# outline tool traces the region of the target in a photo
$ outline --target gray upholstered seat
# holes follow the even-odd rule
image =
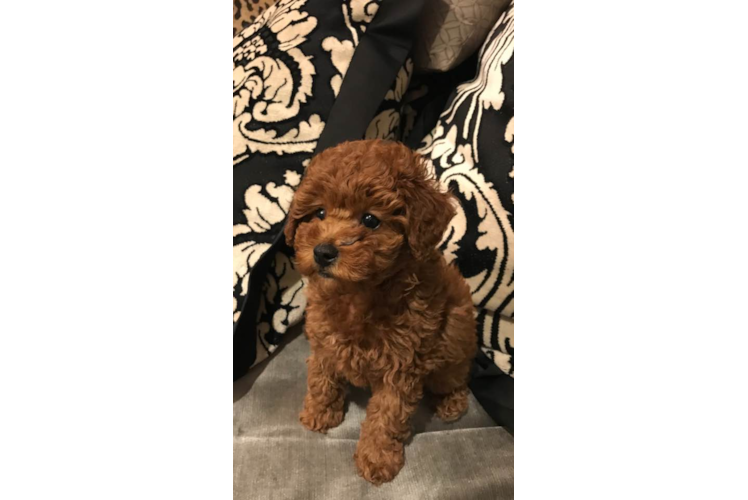
[[[326,500],[370,498],[417,499],[513,499],[513,437],[502,428],[497,427],[472,396],[468,413],[455,423],[447,424],[441,421],[423,404],[414,418],[414,436],[406,447],[406,464],[393,482],[375,488],[357,475],[353,460],[360,425],[365,416],[365,406],[369,396],[366,391],[351,388],[344,423],[326,435],[306,431],[298,421],[306,386],[306,358],[309,354],[308,341],[294,328],[286,345],[234,385],[234,499],[313,499]]]

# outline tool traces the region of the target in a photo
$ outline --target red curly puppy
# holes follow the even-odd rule
[[[324,151],[312,160],[293,199],[285,231],[287,242],[295,248],[297,269],[307,278],[306,332],[312,351],[308,363],[308,390],[299,420],[309,430],[324,432],[342,423],[346,381],[360,387],[371,386],[372,392],[354,458],[360,474],[375,485],[392,480],[404,464],[403,442],[410,436],[409,421],[426,389],[437,397],[436,415],[447,421],[457,420],[468,407],[468,372],[477,347],[474,312],[468,285],[455,267],[448,265],[436,248],[454,213],[451,194],[441,192],[435,180],[429,178],[421,157],[402,144],[380,141],[352,141]]]

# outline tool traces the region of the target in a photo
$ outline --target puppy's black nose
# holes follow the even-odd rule
[[[328,244],[322,244],[314,247],[314,257],[315,261],[319,266],[323,268],[328,266],[334,262],[338,256],[339,253],[337,248],[335,246]]]

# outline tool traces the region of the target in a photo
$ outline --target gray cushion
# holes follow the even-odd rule
[[[369,395],[366,391],[351,388],[345,421],[326,435],[306,431],[298,421],[306,388],[306,358],[309,354],[309,343],[296,329],[276,355],[251,370],[248,375],[234,384],[234,499],[343,499],[366,498],[429,499],[513,499],[513,437],[501,427],[497,427],[471,395],[468,413],[457,422],[449,424],[440,421],[423,403],[414,418],[414,436],[406,447],[405,467],[391,483],[376,488],[358,476],[352,459]]]

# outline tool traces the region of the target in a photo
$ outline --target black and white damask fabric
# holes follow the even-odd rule
[[[269,250],[281,232],[293,195],[314,152],[355,51],[378,10],[380,0],[280,0],[234,38],[234,123],[233,321],[236,326],[248,295],[252,270],[262,255]],[[288,249],[280,248],[264,278],[258,308],[255,364],[275,350],[288,328],[301,320],[306,303],[301,276],[294,269]],[[410,81],[413,61],[407,60],[364,135],[368,138],[397,138],[400,122],[399,103]]]
[[[279,237],[294,193],[327,123],[356,50],[377,13],[383,0],[280,0],[234,39],[234,216],[233,239],[233,316],[235,331],[250,289],[250,278],[261,281],[261,293],[250,302],[257,306],[256,323],[252,321],[254,365],[276,349],[289,327],[301,321],[306,304],[303,281],[293,266],[289,249],[282,246],[272,256],[268,271],[251,275],[256,265]],[[381,102],[363,137],[400,140],[411,135],[408,144],[420,144],[419,152],[426,157],[435,176],[456,194],[461,205],[440,246],[447,259],[455,262],[469,283],[478,312],[479,336],[482,350],[504,374],[514,377],[513,298],[514,259],[513,254],[513,165],[514,123],[513,58],[514,33],[512,4],[496,23],[479,53],[476,77],[456,87],[442,108],[442,100],[431,101],[432,118],[418,123],[412,99],[428,99],[427,85],[410,86],[413,70],[412,60],[406,59]]]
[[[350,0],[339,2],[304,0],[282,0],[265,11],[258,20],[234,38],[234,165],[257,153],[283,155],[313,152],[325,124],[324,117],[338,93],[344,76],[360,38],[376,14],[378,7],[378,0]]]
[[[514,198],[514,13],[512,4],[490,32],[479,54],[478,72],[475,78],[458,86],[431,133],[424,138],[419,152],[427,158],[431,169],[444,186],[448,186],[460,201],[460,206],[440,246],[447,260],[455,262],[468,281],[478,313],[479,335],[483,352],[507,375],[514,376]]]

